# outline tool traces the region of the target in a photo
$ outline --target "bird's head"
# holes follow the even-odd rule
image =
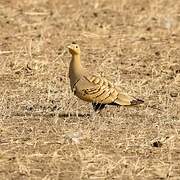
[[[80,49],[78,44],[74,43],[72,43],[72,44],[68,46],[69,52],[73,55],[81,54],[80,53]]]

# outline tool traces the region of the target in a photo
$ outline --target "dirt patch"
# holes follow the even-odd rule
[[[78,1],[69,0],[65,1],[59,0],[32,0],[10,1],[0,2],[0,59],[1,65],[0,78],[0,179],[118,179],[180,179],[180,79],[180,3],[175,0],[168,1],[164,0],[140,1],[122,0],[118,1],[114,0],[90,1],[86,0]],[[70,90],[68,75],[68,68],[70,60],[70,55],[65,47],[75,40],[81,47],[83,64],[87,68],[104,76],[134,96],[141,98],[145,101],[144,105],[138,107],[126,108],[122,107],[118,108],[110,107],[106,109],[100,114],[93,113],[91,105],[81,101],[74,97]]]

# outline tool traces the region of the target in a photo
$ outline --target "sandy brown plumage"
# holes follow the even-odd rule
[[[80,49],[78,45],[74,43],[69,46],[68,45],[69,50],[72,55],[72,59],[70,63],[69,71],[69,75],[71,88],[75,95],[81,99],[85,101],[92,102],[93,106],[93,107],[95,111],[103,109],[107,104],[110,105],[122,105],[124,106],[135,105],[143,103],[145,101],[140,100],[128,95],[125,93],[117,90],[117,88],[110,82],[106,79],[102,77],[94,75],[90,75],[87,71],[85,71],[81,65],[80,54]]]

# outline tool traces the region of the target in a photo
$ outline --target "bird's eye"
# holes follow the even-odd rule
[[[78,48],[78,46],[75,47]]]

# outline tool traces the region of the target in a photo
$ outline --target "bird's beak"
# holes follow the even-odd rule
[[[72,49],[72,46],[70,45],[67,46],[68,49]]]
[[[66,47],[68,48],[68,49],[71,54],[73,53],[73,49],[72,45],[70,45]]]

